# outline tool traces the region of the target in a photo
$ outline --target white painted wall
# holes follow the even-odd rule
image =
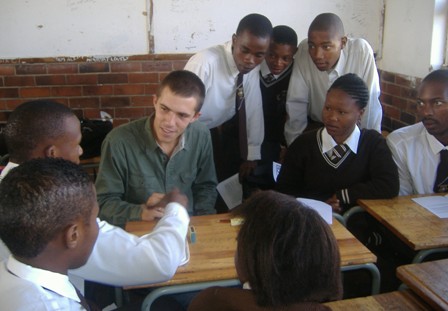
[[[415,77],[425,77],[431,70],[439,68],[443,63],[443,58],[446,41],[448,0],[385,0],[385,16],[382,58],[378,62],[378,67],[383,70]]]
[[[162,1],[154,1],[154,15],[152,33],[154,34],[155,48],[155,53],[190,52],[195,52],[213,45],[220,44],[229,40],[235,31],[241,18],[250,13],[259,13],[268,17],[274,26],[282,24],[290,26],[297,32],[299,40],[306,38],[309,25],[318,14],[325,12],[332,12],[338,14],[343,21],[346,32],[349,36],[362,37],[368,40],[375,52],[381,51],[384,0],[228,0],[224,1],[218,0],[164,0]]]

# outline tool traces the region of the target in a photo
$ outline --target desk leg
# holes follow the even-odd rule
[[[238,279],[233,279],[231,280],[214,281],[188,284],[176,285],[157,288],[150,292],[146,297],[143,302],[141,310],[144,311],[150,311],[152,303],[158,298],[165,295],[182,293],[194,291],[198,291],[209,287],[216,286],[220,286],[225,287],[241,285]]]
[[[415,256],[412,261],[412,263],[420,263],[428,256],[432,254],[444,252],[448,252],[448,248],[438,248],[434,249],[420,250]]]
[[[380,290],[380,273],[376,265],[372,263],[365,263],[367,264],[363,264],[346,266],[341,267],[341,272],[347,271],[351,271],[361,269],[365,269],[369,271],[371,275],[372,279],[372,283],[371,292],[372,295],[379,294]]]

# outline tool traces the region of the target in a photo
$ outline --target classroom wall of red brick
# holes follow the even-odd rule
[[[114,126],[148,115],[152,112],[152,99],[157,89],[159,83],[169,71],[183,68],[191,54],[164,54],[123,57],[85,58],[56,58],[36,59],[0,60],[0,123],[6,122],[9,114],[16,106],[25,101],[41,99],[51,99],[62,103],[73,109],[78,116],[94,119],[99,117],[99,111],[107,111],[114,119]],[[389,131],[416,122],[414,99],[416,86],[420,83],[420,79],[380,70],[381,90],[381,100],[383,107],[383,129]]]

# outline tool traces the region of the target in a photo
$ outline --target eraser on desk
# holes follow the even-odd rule
[[[194,226],[190,226],[189,229],[189,235],[190,243],[194,244],[196,241],[196,232]]]
[[[244,223],[244,219],[240,217],[233,217],[235,218],[231,218],[231,226],[239,226],[243,224]]]

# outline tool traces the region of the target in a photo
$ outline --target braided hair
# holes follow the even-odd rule
[[[348,73],[336,79],[329,89],[327,93],[334,89],[340,89],[346,93],[356,101],[357,106],[361,109],[363,109],[367,106],[369,98],[369,90],[367,86],[363,80],[357,75],[352,73]]]

